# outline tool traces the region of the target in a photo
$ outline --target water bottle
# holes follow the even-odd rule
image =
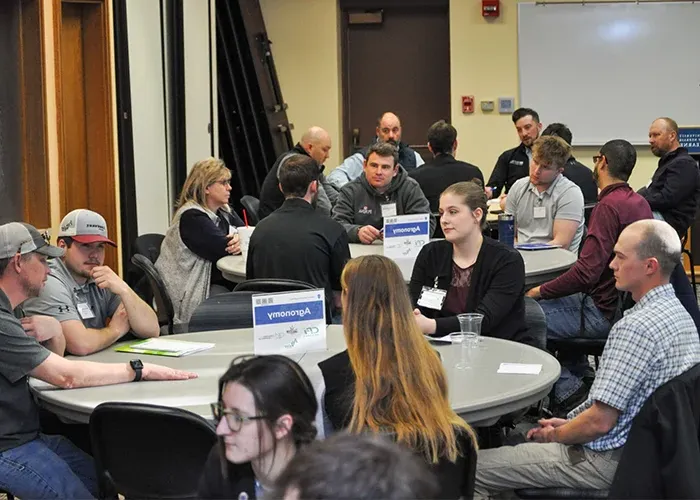
[[[509,246],[514,247],[515,234],[514,215],[505,213],[498,216],[498,223],[499,241]]]

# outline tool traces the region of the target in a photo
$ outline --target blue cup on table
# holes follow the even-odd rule
[[[515,232],[514,215],[505,213],[498,216],[498,233],[499,241],[509,246],[513,247],[515,239]]]

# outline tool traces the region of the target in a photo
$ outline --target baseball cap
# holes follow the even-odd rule
[[[105,219],[99,213],[85,209],[76,209],[67,214],[61,222],[58,235],[58,238],[65,237],[69,237],[78,242],[87,244],[98,242],[105,242],[115,247],[117,246],[113,241],[108,238],[107,228]]]
[[[17,254],[23,255],[32,252],[37,252],[51,258],[64,256],[64,250],[60,248],[48,244],[36,228],[29,224],[18,222],[12,222],[0,226],[0,259],[5,259],[10,258]]]

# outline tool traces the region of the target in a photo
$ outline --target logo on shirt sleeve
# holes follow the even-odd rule
[[[66,313],[70,312],[70,306],[66,305],[60,305],[58,306],[57,306],[59,313]]]

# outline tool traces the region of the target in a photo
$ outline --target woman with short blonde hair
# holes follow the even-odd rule
[[[347,350],[319,364],[325,380],[325,408],[327,416],[335,429],[345,428],[354,433],[366,432],[388,434],[420,455],[438,473],[442,490],[440,498],[472,497],[477,444],[473,429],[452,410],[449,402],[446,375],[438,354],[427,342],[414,319],[410,299],[401,271],[394,262],[383,256],[370,255],[353,259],[346,265],[341,278],[344,328]]]
[[[180,193],[171,225],[161,246],[161,253],[155,265],[163,280],[174,307],[176,323],[187,323],[198,305],[210,295],[230,291],[232,284],[225,280],[215,264],[218,260],[227,255],[241,253],[236,228],[245,224],[229,206],[231,172],[220,159],[208,158],[195,163],[191,170]]]

